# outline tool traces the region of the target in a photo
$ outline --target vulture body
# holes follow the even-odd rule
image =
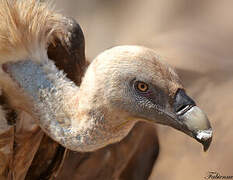
[[[156,138],[143,146],[151,147],[157,143],[156,134],[150,132],[151,127],[139,125],[149,130],[141,135],[138,141],[134,132],[140,132],[140,128],[137,128],[120,144],[102,149],[108,145],[118,142],[125,138],[137,122],[159,123],[170,126],[187,134],[203,144],[205,151],[209,147],[212,137],[212,129],[205,114],[185,92],[179,78],[172,68],[162,62],[155,51],[144,47],[136,46],[120,46],[107,50],[99,55],[88,67],[85,73],[86,66],[84,50],[84,38],[80,27],[74,20],[66,18],[52,10],[48,4],[34,0],[0,0],[0,67],[1,106],[0,141],[0,155],[4,160],[1,167],[1,178],[24,179],[47,179],[55,177],[64,161],[66,151],[65,148],[80,152],[93,152],[93,158],[97,150],[101,152],[120,154],[122,149],[135,141],[135,148],[131,151],[131,157],[124,157],[125,162],[117,164],[122,167],[114,169],[108,177],[104,175],[101,177],[122,178],[130,177],[129,173],[134,173],[132,169],[142,168],[139,163],[131,163],[141,157],[142,151],[138,145],[149,133]],[[149,153],[145,161],[149,164],[147,170],[141,172],[141,178],[147,178],[151,169],[157,152],[145,151]],[[95,172],[100,176],[103,171]],[[111,157],[106,160],[111,161]]]

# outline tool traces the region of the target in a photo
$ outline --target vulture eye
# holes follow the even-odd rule
[[[146,83],[142,82],[136,82],[136,86],[137,90],[138,90],[142,92],[146,92],[148,89],[148,85]]]

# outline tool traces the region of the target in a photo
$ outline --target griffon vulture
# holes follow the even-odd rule
[[[91,152],[120,141],[127,135],[137,122],[155,123],[170,126],[194,138],[204,146],[204,150],[208,150],[212,137],[212,130],[206,115],[186,93],[178,76],[173,69],[162,61],[154,50],[139,46],[120,46],[109,49],[97,56],[88,67],[79,86],[80,79],[85,69],[84,44],[82,32],[73,32],[80,29],[75,21],[68,19],[53,11],[48,4],[33,0],[0,0],[0,83],[1,91],[4,96],[3,104],[7,106],[0,109],[1,117],[1,132],[5,131],[4,137],[12,137],[17,133],[20,140],[20,130],[25,129],[30,130],[34,128],[35,139],[43,139],[42,132],[37,128],[37,124],[52,139],[70,150],[81,152]],[[16,114],[15,122],[8,122],[7,117],[9,113]],[[24,145],[33,149],[37,147],[31,142]],[[15,177],[15,171],[11,175],[15,179],[26,176],[20,174]],[[15,148],[12,141],[10,148],[2,149],[6,154],[6,149]],[[73,62],[65,56],[74,56]],[[22,156],[19,152],[15,161]],[[16,123],[16,129],[10,123]],[[24,127],[24,123],[33,125]],[[25,120],[18,123],[20,118]]]

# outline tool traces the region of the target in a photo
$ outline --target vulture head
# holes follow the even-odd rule
[[[69,149],[77,151],[93,151],[120,140],[126,136],[137,121],[144,121],[153,124],[161,124],[170,126],[194,138],[204,146],[204,150],[208,150],[212,137],[212,130],[206,115],[186,93],[178,76],[172,68],[165,64],[154,50],[139,46],[118,46],[105,51],[96,57],[88,67],[83,78],[80,86],[76,86],[54,63],[47,55],[48,44],[53,42],[57,37],[62,38],[62,31],[66,26],[65,19],[50,8],[47,3],[39,2],[35,0],[22,1],[18,0],[2,0],[0,6],[0,86],[7,96],[10,104],[16,109],[20,109],[30,113],[45,132],[56,141]],[[71,34],[63,40],[68,41]]]

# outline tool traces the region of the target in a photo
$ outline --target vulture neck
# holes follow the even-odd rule
[[[92,151],[102,147],[109,143],[107,138],[112,138],[113,135],[110,129],[106,129],[104,122],[105,120],[103,114],[92,106],[83,108],[80,107],[80,100],[85,101],[85,97],[80,94],[80,89],[71,81],[65,76],[63,72],[58,70],[54,64],[49,60],[39,64],[30,60],[7,64],[7,71],[11,77],[23,90],[25,96],[30,98],[31,104],[32,107],[28,107],[29,111],[32,115],[37,117],[40,127],[53,139],[69,149],[77,151]]]

